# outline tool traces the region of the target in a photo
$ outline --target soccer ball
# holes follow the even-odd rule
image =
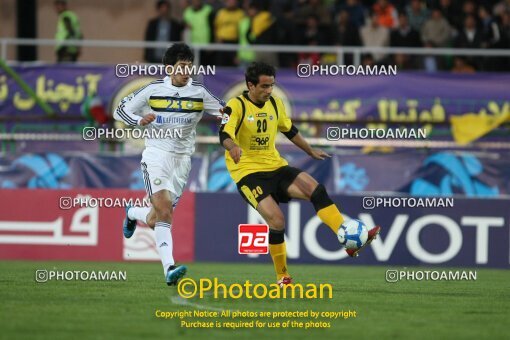
[[[368,238],[368,230],[364,223],[356,219],[352,219],[344,222],[339,229],[337,235],[340,242],[347,249],[357,249],[363,246],[366,242]]]

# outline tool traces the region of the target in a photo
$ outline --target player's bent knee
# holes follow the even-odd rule
[[[278,230],[284,230],[285,226],[285,220],[283,216],[280,216],[276,215],[271,217],[266,221],[271,229]]]
[[[317,187],[319,185],[315,179],[307,173],[305,172],[301,172],[295,180],[294,182],[299,189],[306,198],[306,199],[311,200],[311,195],[312,197],[313,192]]]
[[[160,208],[154,207],[155,211],[155,219],[154,223],[157,221],[165,221],[170,222],[172,221],[173,213],[171,207],[166,206],[168,207]]]
[[[165,211],[160,214],[157,215],[157,220],[160,221],[165,221],[170,223],[172,222],[173,214],[169,211]]]
[[[311,201],[314,206],[315,210],[318,211],[324,208],[333,204],[335,204],[334,203],[329,196],[325,188],[322,184],[319,184],[314,190],[310,198]]]

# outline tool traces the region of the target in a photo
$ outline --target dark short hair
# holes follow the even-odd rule
[[[163,58],[163,65],[175,65],[179,61],[189,61],[194,62],[194,55],[192,51],[189,46],[183,43],[176,43],[167,49]]]
[[[167,0],[160,0],[156,2],[156,9],[160,9],[161,6],[166,5],[170,8],[171,6],[170,2]]]
[[[272,66],[263,62],[254,62],[249,65],[245,73],[246,86],[250,82],[256,86],[259,81],[259,77],[262,75],[271,76],[275,77],[275,68]]]

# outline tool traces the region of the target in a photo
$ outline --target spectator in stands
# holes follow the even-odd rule
[[[501,42],[502,48],[510,48],[510,11],[502,13],[501,18],[500,33],[501,31]],[[506,57],[503,57],[498,65],[498,69],[502,71],[510,71],[510,58]]]
[[[509,12],[505,12],[501,14],[501,27],[502,39],[506,41],[505,46],[506,44],[505,48],[509,48],[510,40],[510,10]]]
[[[354,23],[353,24],[350,18],[349,13],[345,8],[338,13],[337,20],[338,23],[334,32],[334,44],[338,46],[361,46],[361,41],[358,30]]]
[[[452,29],[449,23],[443,16],[442,12],[437,8],[432,11],[431,17],[425,23],[421,31],[421,36],[423,44],[427,47],[446,47],[450,42],[452,35]]]
[[[454,42],[454,47],[461,48],[481,48],[485,43],[481,30],[477,28],[476,20],[474,16],[469,15],[465,18],[464,23],[463,29],[459,31],[457,36]],[[472,57],[466,58],[467,62],[477,68],[479,68],[482,64],[483,59],[479,58]]]
[[[183,14],[183,17],[186,27],[190,32],[190,40],[191,44],[209,44],[212,40],[212,32],[213,8],[208,4],[204,4],[203,0],[191,0],[191,5],[186,8]],[[207,51],[202,51],[200,54],[200,63],[203,65],[210,65],[212,62],[212,53]]]
[[[478,23],[477,10],[477,5],[474,1],[470,0],[467,0],[463,2],[462,7],[460,19],[461,20],[456,23],[456,27],[458,30],[462,30],[464,26],[465,22],[465,20],[468,16],[472,16],[475,20],[475,24],[477,25]]]
[[[349,16],[349,12],[345,9],[344,9],[339,12],[337,19],[337,23],[336,27],[333,32],[333,43],[337,46],[361,46],[361,41],[358,28],[352,23]],[[353,64],[353,54],[344,54],[344,62],[347,66]]]
[[[398,15],[396,10],[394,6],[386,0],[377,0],[377,2],[373,5],[372,9],[376,16],[379,25],[391,29],[397,27],[398,21]]]
[[[505,49],[507,46],[505,36],[501,31],[500,26],[496,20],[491,15],[485,6],[480,6],[478,11],[481,24],[482,35],[484,38],[484,42],[482,46],[485,48],[496,48]],[[508,58],[502,57],[483,57],[483,70],[490,71],[501,71],[505,70],[505,65],[507,62]]]
[[[407,16],[403,11],[399,15],[399,24],[398,28],[392,31],[390,37],[390,47],[421,47],[422,45],[420,36],[418,32],[410,27]],[[412,68],[418,58],[405,54],[395,54],[394,57],[394,63],[398,65],[399,69],[408,69]]]
[[[468,15],[464,21],[464,25],[463,29],[459,31],[457,36],[454,42],[454,46],[458,48],[481,48],[484,43],[484,39],[481,31],[477,27],[475,17]]]
[[[321,58],[321,54],[317,52],[301,52],[299,53],[298,54],[298,64],[303,64],[316,65],[320,64]],[[306,43],[307,46],[317,46],[317,42],[312,36]]]
[[[299,38],[300,36],[298,32],[297,26],[294,19],[295,14],[292,5],[290,1],[283,6],[280,16],[276,19],[276,23],[277,36],[276,43],[283,45],[292,45],[299,44]],[[294,67],[296,63],[297,53],[278,53],[279,63],[281,67]]]
[[[447,47],[450,43],[453,31],[449,23],[443,16],[441,11],[437,8],[433,9],[431,17],[425,23],[422,28],[421,33],[422,41],[425,47]],[[439,67],[444,68],[444,58],[437,58],[434,56],[426,56],[424,59],[425,69],[430,72],[435,72]]]
[[[365,14],[366,10],[364,6],[360,4],[359,0],[337,0],[336,11],[338,13],[344,10],[348,12],[350,20],[354,26],[358,29],[365,25]]]
[[[399,15],[399,23],[398,28],[391,32],[390,41],[390,46],[395,47],[422,47],[421,39],[419,33],[410,26],[407,15],[403,11]]]
[[[180,24],[182,28],[184,28],[184,24],[183,17],[185,9],[188,7],[188,0],[173,0],[175,1],[170,1],[172,2],[172,6],[170,8],[170,17]]]
[[[319,18],[311,13],[307,20],[306,25],[303,37],[300,44],[310,46],[325,45],[329,43],[328,38],[328,32],[325,32],[323,28],[319,26]],[[298,64],[304,64],[317,65],[321,63],[321,53],[317,52],[302,52],[298,54]]]
[[[310,14],[307,19],[302,37],[300,42],[303,46],[311,43],[309,42],[313,42],[313,45],[327,45],[331,42],[328,41],[329,33],[324,28],[320,26],[320,22],[319,17],[313,14]]]
[[[361,56],[361,65],[366,66],[372,66],[376,65],[375,61],[371,54],[365,54]]]
[[[368,47],[385,47],[389,46],[390,34],[388,28],[380,25],[378,21],[378,17],[376,13],[372,13],[370,20],[367,24],[360,29],[360,33],[361,39],[363,46]],[[380,53],[373,53],[372,55],[376,63],[379,63],[385,59],[387,55]]]
[[[504,46],[501,46],[501,34],[499,26],[497,22],[493,19],[488,10],[484,6],[480,6],[478,11],[478,15],[481,25],[482,34],[485,40],[485,46],[482,47],[491,48],[504,48]]]
[[[416,68],[414,64],[414,63],[416,59],[411,56],[404,54],[395,54],[393,55],[392,64],[396,66],[398,66],[397,67],[399,71],[404,70],[411,70]]]
[[[466,58],[458,56],[457,55],[454,59],[452,71],[454,73],[474,73],[476,72],[474,67],[470,64]]]
[[[76,14],[67,8],[67,1],[63,0],[57,0],[55,3],[55,8],[58,14],[57,28],[55,38],[58,42],[62,42],[66,40],[77,40],[83,38],[78,18]],[[56,51],[57,62],[76,62],[80,54],[81,50],[80,46],[64,45],[57,44]]]
[[[256,0],[255,0],[250,3],[250,9],[255,12],[252,18],[251,23],[249,34],[250,42],[254,44],[270,44],[274,43],[275,19],[263,4]]]
[[[277,35],[276,30],[275,19],[268,10],[268,3],[259,0],[255,0],[250,3],[250,10],[255,11],[251,21],[250,29],[248,34],[249,42],[252,44],[261,44],[265,45],[274,43]],[[271,52],[257,52],[257,61],[265,62],[272,65],[277,65],[277,58],[275,53]]]
[[[170,2],[162,0],[156,3],[157,16],[149,21],[146,28],[145,37],[145,41],[160,42],[181,41],[182,26],[170,18]],[[168,46],[164,47],[156,48],[146,48],[144,54],[145,61],[152,63],[161,63],[166,50]]]
[[[496,16],[501,17],[505,14],[503,13],[510,13],[510,0],[502,0],[496,4],[493,9],[493,14]]]
[[[421,0],[411,0],[410,4],[406,8],[406,12],[408,16],[409,23],[412,28],[417,31],[420,32],[424,24],[429,18],[430,14],[425,5]]]
[[[389,0],[389,1],[396,9],[398,13],[405,10],[406,5],[409,3],[409,0]],[[427,0],[427,2],[429,1],[431,0]]]
[[[314,15],[319,18],[321,25],[327,26],[331,25],[332,14],[328,7],[324,5],[322,0],[308,0],[305,4],[298,8],[296,13],[295,20],[298,25],[306,25],[307,22],[310,15]]]
[[[239,23],[244,17],[244,11],[238,7],[238,3],[237,0],[225,0],[225,7],[219,10],[214,20],[215,36],[215,40],[217,43],[230,44],[237,44],[239,41]],[[235,51],[222,51],[216,53],[216,65],[221,66],[233,66],[236,53]]]
[[[460,10],[455,4],[452,0],[439,0],[437,6],[437,8],[441,10],[443,16],[449,23],[452,27],[460,20],[461,11]]]
[[[207,4],[208,4],[212,7],[214,12],[216,13],[220,10],[225,7],[225,1],[223,0],[206,0]]]
[[[245,2],[245,5],[244,5],[247,16],[243,17],[239,23],[239,29],[238,27],[239,37],[239,47],[235,61],[236,64],[243,69],[245,68],[254,61],[256,57],[256,53],[249,46],[250,44],[248,36],[251,28],[251,22],[253,18],[257,13],[256,7],[250,5],[249,2]]]

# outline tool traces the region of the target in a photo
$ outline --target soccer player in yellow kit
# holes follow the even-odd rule
[[[286,160],[281,157],[275,146],[276,134],[280,131],[297,146],[313,158],[319,160],[331,157],[322,150],[312,148],[300,134],[287,115],[282,100],[271,95],[275,80],[275,69],[270,65],[259,62],[249,65],[245,75],[248,90],[238,97],[231,99],[225,108],[220,133],[220,141],[226,150],[225,156],[227,168],[236,184],[240,193],[245,200],[260,213],[269,226],[269,247],[279,285],[291,284],[292,280],[287,269],[284,235],[285,221],[278,203],[286,203],[293,198],[311,201],[319,217],[336,235],[344,220],[339,210],[328,195],[324,186],[302,170],[289,166]],[[375,227],[369,231],[368,240],[364,246],[370,243],[380,231],[380,227]],[[356,256],[360,249],[345,250],[352,257]]]

